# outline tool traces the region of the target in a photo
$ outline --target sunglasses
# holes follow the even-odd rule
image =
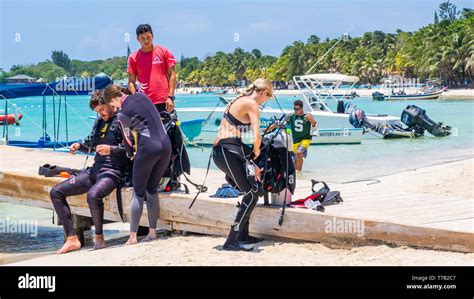
[[[294,107],[294,110],[297,111],[301,110],[303,108],[301,107]]]

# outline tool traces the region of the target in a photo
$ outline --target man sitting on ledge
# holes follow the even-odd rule
[[[99,116],[95,122],[91,133],[83,143],[73,143],[70,148],[70,153],[75,154],[78,150],[84,153],[96,152],[93,165],[53,187],[50,194],[54,208],[62,224],[67,238],[65,244],[56,252],[60,254],[81,249],[81,244],[75,232],[70,208],[66,200],[67,196],[73,196],[87,193],[87,199],[95,229],[94,249],[100,249],[105,247],[105,242],[103,234],[103,221],[104,215],[103,198],[109,195],[121,182],[125,171],[130,164],[130,160],[126,156],[125,150],[122,146],[122,135],[114,108],[104,103],[103,90],[97,90],[92,94],[89,105],[91,109],[97,112]]]

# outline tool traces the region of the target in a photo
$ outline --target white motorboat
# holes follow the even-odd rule
[[[312,140],[312,144],[354,144],[361,143],[363,130],[354,128],[349,121],[349,111],[343,111],[335,112],[330,109],[325,101],[326,99],[337,100],[333,97],[322,97],[320,93],[327,94],[340,94],[340,90],[336,87],[345,82],[353,84],[358,81],[357,77],[338,74],[309,74],[311,75],[296,76],[293,78],[301,95],[299,99],[303,100],[305,113],[311,113],[318,123],[319,130],[315,132]],[[224,98],[220,98],[218,104],[214,107],[178,108],[177,110],[181,117],[185,115],[185,119],[202,119],[201,132],[198,134],[194,133],[195,137],[193,141],[204,145],[212,144],[216,135],[218,126],[222,118],[226,102]],[[261,111],[261,128],[267,127],[269,121],[275,116],[279,117],[284,113],[286,114],[293,113],[293,110],[285,109],[277,109],[264,107]],[[380,114],[368,114],[367,116],[370,121],[374,123],[385,123],[393,121],[400,121],[399,117],[391,116]],[[244,141],[251,140],[252,136],[249,132],[247,136],[243,136]],[[185,127],[182,131],[186,132]]]

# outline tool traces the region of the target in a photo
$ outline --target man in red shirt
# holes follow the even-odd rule
[[[133,94],[136,92],[135,86],[137,79],[139,83],[139,87],[138,91],[146,94],[151,100],[160,113],[165,110],[169,112],[174,111],[174,95],[176,84],[176,74],[174,66],[177,62],[172,53],[166,48],[153,44],[153,32],[150,24],[143,24],[138,26],[136,30],[137,38],[141,46],[141,48],[129,56],[128,60],[129,88]]]

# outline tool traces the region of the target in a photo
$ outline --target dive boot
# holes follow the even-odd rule
[[[234,230],[235,225],[231,225],[231,229],[226,241],[223,246],[223,250],[232,251],[251,251],[255,248],[254,247],[248,244],[242,243],[244,242],[239,241],[239,234],[242,232]]]
[[[243,243],[244,244],[253,244],[258,243],[264,240],[263,238],[259,238],[255,237],[249,235],[249,223],[247,223],[242,230],[239,237],[239,241]]]

